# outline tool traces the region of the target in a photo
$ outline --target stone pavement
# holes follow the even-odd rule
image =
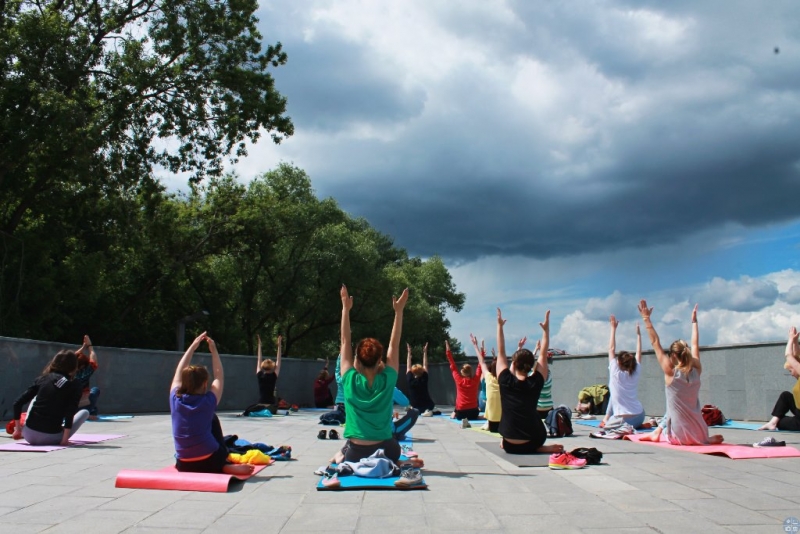
[[[115,422],[87,422],[83,433],[122,433],[127,438],[49,453],[0,453],[0,533],[43,532],[108,533],[119,532],[341,532],[435,532],[448,530],[489,532],[680,533],[782,533],[785,518],[800,517],[800,459],[738,460],[661,449],[633,443],[589,439],[590,427],[575,425],[576,436],[559,440],[570,450],[579,446],[594,446],[605,452],[604,465],[573,471],[552,471],[546,468],[518,468],[476,445],[494,438],[438,418],[421,418],[414,429],[415,449],[426,462],[427,491],[316,492],[314,469],[324,463],[342,442],[318,441],[318,413],[302,411],[296,415],[268,420],[240,418],[221,413],[223,432],[274,445],[291,444],[296,461],[277,463],[226,494],[173,491],[115,489],[115,476],[120,469],[158,469],[172,463],[171,423],[167,414],[145,415]],[[728,442],[753,443],[768,434],[744,430],[729,430],[724,433]],[[800,433],[771,434],[794,445],[800,444]]]

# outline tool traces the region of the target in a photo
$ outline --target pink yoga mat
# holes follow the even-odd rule
[[[114,487],[121,488],[171,490],[214,492],[227,492],[232,479],[246,480],[264,469],[265,465],[254,466],[254,472],[249,476],[207,473],[191,473],[179,472],[172,466],[156,471],[123,470],[118,473]]]
[[[9,444],[0,445],[0,451],[11,452],[49,452],[68,448],[60,445],[31,445],[23,439]],[[76,433],[70,440],[71,444],[76,445],[81,445],[92,444],[124,437],[126,435],[106,434],[86,434]]]
[[[702,445],[689,446],[683,445],[674,445],[667,442],[662,434],[661,441],[657,442],[641,441],[641,439],[645,434],[625,435],[623,439],[653,446],[702,454],[719,455],[726,456],[733,459],[773,458],[792,457],[800,457],[800,451],[793,447],[788,446],[776,447],[753,447],[749,445],[734,444]]]

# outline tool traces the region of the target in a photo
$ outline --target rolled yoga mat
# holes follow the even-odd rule
[[[158,471],[128,470],[123,470],[118,473],[115,484],[117,488],[194,491],[207,492],[227,492],[230,486],[231,481],[235,479],[243,481],[248,479],[268,466],[260,465],[255,467],[251,475],[236,475],[209,473],[190,473],[177,471],[173,465]]]

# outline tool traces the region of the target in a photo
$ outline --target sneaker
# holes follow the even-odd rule
[[[340,488],[341,484],[337,475],[331,476],[325,476],[322,481],[322,485],[327,488],[334,489]]]
[[[315,476],[316,475],[324,476],[328,467],[327,465],[324,465],[319,467],[314,471]]]
[[[410,488],[421,484],[422,480],[421,470],[415,468],[402,469],[399,479],[394,482],[394,485],[399,488]]]
[[[337,440],[339,439],[339,435],[337,431],[333,429],[330,429],[328,433],[328,438],[332,440]]]
[[[579,469],[586,466],[587,460],[578,458],[568,453],[565,452],[561,453],[552,454],[549,459],[549,465],[550,469]]]
[[[461,428],[464,429],[471,428],[471,425],[468,419],[464,418],[461,422]]]
[[[785,441],[778,441],[773,437],[768,437],[756,443],[753,443],[753,447],[759,448],[766,447],[780,447],[786,445]]]
[[[327,432],[323,429],[324,430],[320,430],[317,437],[319,438],[317,439],[327,439]]]
[[[423,418],[424,417],[432,417],[433,415],[433,414],[432,410],[426,410],[421,414]]]

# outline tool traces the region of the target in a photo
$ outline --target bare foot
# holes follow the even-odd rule
[[[777,424],[773,425],[772,423],[768,423],[758,428],[757,430],[764,430],[773,431],[777,430]]]
[[[413,457],[415,458],[409,458],[408,460],[404,460],[399,464],[402,465],[411,465],[411,466],[416,468],[420,468],[424,467],[424,462],[421,458],[417,457]]]
[[[329,460],[329,463],[334,464],[339,464],[343,462],[344,460],[344,455],[341,450],[338,450],[334,456]]]
[[[722,435],[711,435],[713,436],[709,436],[709,444],[713,445],[722,443],[724,439]]]
[[[223,467],[223,473],[233,475],[251,475],[254,469],[254,466],[249,464],[228,464]]]
[[[564,452],[564,447],[560,444],[553,444],[549,445],[544,445],[536,450],[539,453],[559,453]]]
[[[456,413],[457,412],[453,411],[450,416],[451,419],[455,419],[456,417]]]
[[[660,441],[660,437],[663,430],[659,427],[657,427],[656,430],[651,433],[645,435],[640,438],[639,441],[647,441],[656,442]]]

